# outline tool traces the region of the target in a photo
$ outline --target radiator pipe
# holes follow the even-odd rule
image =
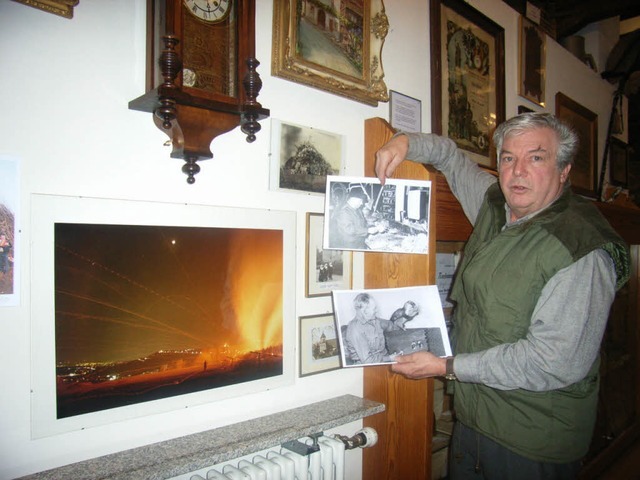
[[[335,438],[340,440],[344,443],[347,450],[358,448],[366,448],[371,447],[377,443],[378,437],[376,430],[370,427],[365,427],[357,432],[352,437],[348,437],[341,435],[334,435]]]

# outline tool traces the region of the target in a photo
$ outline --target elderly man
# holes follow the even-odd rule
[[[376,153],[376,173],[383,184],[405,158],[430,164],[442,172],[474,227],[464,253],[450,297],[457,303],[454,318],[454,357],[443,359],[426,352],[397,357],[393,370],[410,378],[442,376],[455,380],[454,404],[457,421],[451,446],[450,479],[558,479],[575,478],[590,442],[595,421],[598,390],[599,347],[616,290],[627,281],[629,273],[629,249],[590,202],[571,193],[568,178],[577,148],[577,134],[551,114],[537,113],[517,116],[500,125],[493,136],[498,156],[499,181],[466,157],[451,140],[428,134],[399,134]]]

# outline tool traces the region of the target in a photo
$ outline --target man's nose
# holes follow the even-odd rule
[[[523,176],[526,174],[527,170],[526,162],[523,159],[517,158],[513,161],[512,170],[514,175],[517,176]]]

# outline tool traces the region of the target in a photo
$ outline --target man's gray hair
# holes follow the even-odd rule
[[[576,132],[568,125],[559,119],[554,115],[547,113],[524,113],[511,118],[498,126],[493,135],[493,140],[496,147],[498,163],[500,159],[504,139],[513,135],[518,135],[533,129],[546,128],[550,128],[555,132],[558,139],[558,145],[556,163],[557,168],[561,171],[568,165],[573,164],[578,147],[579,140]]]

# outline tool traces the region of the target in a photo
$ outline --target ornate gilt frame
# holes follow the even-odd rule
[[[13,0],[15,1],[44,11],[70,19],[73,18],[73,8],[79,4],[79,0]]]
[[[382,0],[364,0],[364,10],[362,40],[362,77],[351,75],[305,59],[297,50],[298,40],[298,27],[304,8],[317,7],[317,3],[310,0],[274,0],[272,75],[336,94],[357,101],[374,106],[381,102],[387,102],[389,98],[381,59],[381,51],[389,28],[389,24]]]

